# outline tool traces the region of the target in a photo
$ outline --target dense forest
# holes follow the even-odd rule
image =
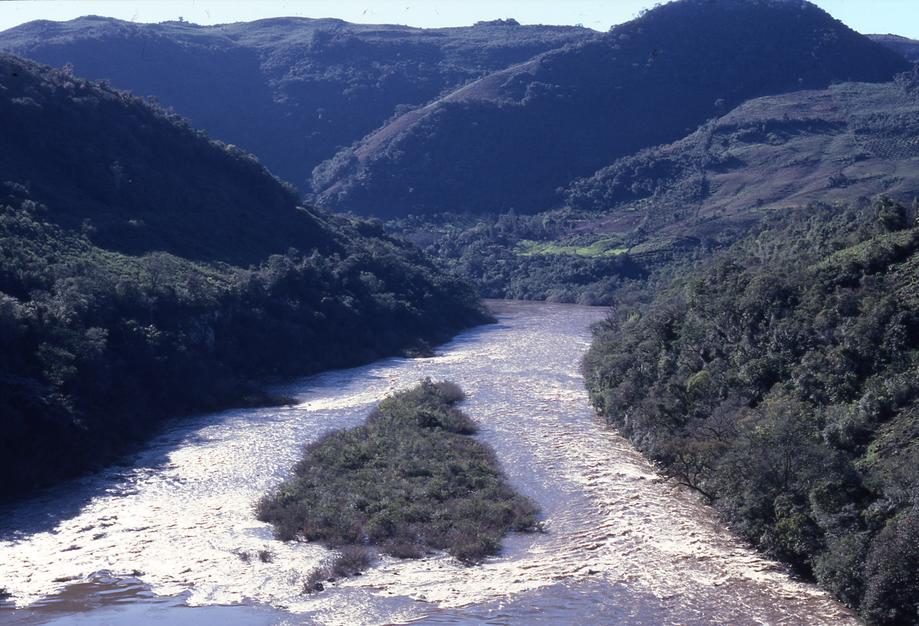
[[[590,398],[602,415],[677,480],[710,500],[738,534],[816,580],[853,607],[871,624],[919,624],[919,390],[917,372],[919,365],[919,233],[915,209],[882,199],[872,206],[842,208],[819,206],[776,216],[702,268],[653,289],[622,290],[607,322],[598,327],[584,366]]]
[[[378,226],[297,207],[296,197],[247,155],[197,135],[171,115],[117,91],[5,55],[0,58],[0,114],[11,123],[0,139],[4,178],[0,206],[0,400],[0,469],[5,477],[0,496],[27,494],[32,488],[107,461],[165,417],[239,403],[265,402],[259,383],[273,377],[299,375],[358,363],[409,350],[422,351],[466,326],[486,320],[471,287],[441,275],[414,247],[385,236]]]
[[[532,216],[511,213],[479,216],[448,214],[425,217],[411,217],[385,222],[386,231],[410,241],[423,250],[442,271],[472,282],[484,298],[539,300],[595,305],[610,304],[619,286],[644,278],[648,273],[648,266],[629,253],[624,238],[583,233],[579,236],[570,233],[578,218],[562,212],[549,213]]]
[[[0,49],[57,67],[68,66],[79,77],[110,81],[113,86],[143,97],[151,96],[212,135],[255,154],[272,172],[293,183],[303,192],[308,192],[312,168],[400,112],[425,103],[481,75],[522,62],[540,53],[598,36],[594,30],[568,26],[523,26],[512,20],[483,21],[470,27],[422,29],[404,26],[351,24],[337,19],[280,18],[207,26],[180,21],[146,24],[88,15],[68,22],[36,21],[0,33]]]

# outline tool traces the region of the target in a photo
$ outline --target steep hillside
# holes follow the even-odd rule
[[[919,41],[891,34],[885,35],[868,35],[871,39],[899,53],[912,62],[919,62]]]
[[[124,92],[106,88],[0,54],[0,115],[5,125],[0,141],[0,168],[4,181],[19,183],[29,199],[50,207],[45,218],[66,229],[83,229],[98,246],[132,254],[162,249],[192,259],[226,261],[239,264],[256,263],[272,253],[294,247],[306,250],[316,247],[329,252],[337,249],[313,214],[295,210],[297,195],[270,176],[253,157],[234,148],[210,141],[204,135],[191,130],[181,120],[158,109],[144,106]]]
[[[915,70],[887,83],[841,83],[822,90],[806,90],[751,100],[674,143],[642,150],[571,184],[564,193],[564,208],[532,215],[434,215],[393,220],[386,226],[424,248],[438,264],[474,282],[485,297],[561,300],[589,304],[610,304],[619,286],[656,272],[660,267],[707,255],[711,250],[729,245],[765,217],[814,202],[845,202],[884,194],[910,205],[919,195],[919,73]]]
[[[0,48],[53,66],[71,65],[76,76],[106,80],[141,97],[151,95],[215,137],[253,152],[273,172],[307,191],[312,168],[384,122],[401,107],[420,105],[461,84],[553,48],[597,36],[593,30],[572,27],[522,26],[512,20],[482,23],[471,27],[427,30],[398,26],[357,25],[330,19],[281,18],[215,26],[200,26],[188,23],[136,24],[92,15],[67,22],[36,21],[0,33]]]
[[[625,155],[682,137],[707,119],[727,111],[749,98],[801,89],[824,87],[837,80],[886,81],[909,65],[901,56],[854,32],[812,4],[774,0],[680,0],[655,9],[595,40],[542,55],[532,61],[495,73],[462,88],[432,104],[397,118],[317,170],[314,180],[322,202],[331,207],[381,215],[451,211],[540,211],[558,204],[556,189]]]
[[[919,195],[919,74],[901,74],[896,82],[878,84],[844,83],[819,91],[803,91],[751,100],[675,143],[640,151],[572,184],[566,192],[566,203],[575,210],[603,215],[583,228],[628,236],[633,245],[667,233],[704,234],[736,219],[746,220],[760,212],[817,201],[834,202],[884,194],[908,202]]]
[[[376,225],[340,219],[297,206],[296,197],[249,156],[209,141],[165,113],[127,95],[6,55],[0,56],[0,172],[0,476],[0,500],[108,461],[168,416],[242,403],[265,402],[260,383],[269,377],[290,376],[354,364],[407,350],[429,350],[427,342],[442,341],[461,328],[486,319],[467,285],[444,277],[415,249],[383,236]]]
[[[597,330],[584,366],[591,399],[601,414],[677,480],[707,497],[736,531],[762,549],[789,562],[858,610],[870,625],[903,626],[919,624],[919,387],[916,376],[919,365],[919,235],[915,212],[888,200],[852,209],[816,207],[792,215],[779,215],[710,263],[649,294],[622,294],[608,322]]]

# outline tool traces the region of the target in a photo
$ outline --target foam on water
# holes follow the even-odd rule
[[[589,341],[588,324],[603,317],[601,309],[551,304],[501,304],[497,309],[501,323],[463,333],[434,359],[389,359],[369,366],[312,377],[280,390],[299,399],[295,407],[231,411],[182,421],[153,441],[132,463],[67,485],[0,513],[0,582],[18,607],[54,602],[55,595],[76,582],[128,575],[159,595],[180,595],[191,606],[242,604],[275,606],[281,621],[339,624],[488,621],[536,623],[539,615],[597,623],[615,616],[626,623],[855,624],[849,612],[813,586],[792,580],[779,565],[763,558],[733,538],[698,500],[667,482],[625,441],[596,422],[588,405],[577,365]],[[443,555],[412,562],[386,559],[363,576],[335,584],[321,594],[301,595],[304,577],[331,553],[319,546],[275,541],[268,526],[253,519],[253,502],[287,475],[305,444],[331,429],[358,425],[373,404],[391,391],[409,386],[426,376],[457,381],[470,397],[463,408],[481,425],[480,437],[494,447],[513,483],[542,506],[547,533],[508,537],[502,555],[470,569]],[[272,553],[268,563],[258,558],[261,549]]]

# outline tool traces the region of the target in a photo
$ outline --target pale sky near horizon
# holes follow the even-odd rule
[[[477,21],[512,17],[525,24],[578,24],[601,31],[635,17],[639,11],[654,6],[655,0],[261,0],[257,1],[233,0],[0,0],[0,31],[35,19],[66,20],[87,14],[103,15],[136,22],[157,22],[181,18],[199,24],[215,24],[282,16],[319,17],[334,17],[357,23],[391,23],[425,27],[469,25]],[[818,5],[857,31],[864,33],[892,33],[919,39],[919,0],[813,0]]]

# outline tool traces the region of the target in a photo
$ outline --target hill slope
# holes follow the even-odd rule
[[[593,30],[571,27],[520,26],[511,20],[477,24],[472,27],[429,30],[387,25],[360,25],[329,19],[282,18],[204,27],[187,23],[138,24],[92,16],[65,22],[36,21],[0,33],[0,48],[53,66],[71,64],[76,75],[93,79],[108,79],[115,86],[142,96],[151,95],[215,137],[238,145],[258,156],[274,173],[306,190],[312,168],[384,122],[401,106],[422,104],[461,84],[553,48],[597,36]]]
[[[0,170],[5,180],[23,184],[31,200],[48,205],[47,219],[66,229],[83,228],[102,247],[133,254],[162,249],[191,259],[220,260],[241,264],[254,263],[292,246],[307,250],[316,246],[330,252],[335,247],[312,214],[294,210],[298,196],[271,177],[257,161],[243,152],[208,140],[204,135],[190,130],[179,118],[141,104],[124,92],[108,89],[0,54],[0,115],[4,121],[4,132],[0,141]]]
[[[912,62],[919,62],[919,41],[891,34],[885,35],[868,35],[871,39],[899,53]]]
[[[751,100],[676,142],[639,151],[571,184],[564,194],[566,207],[532,215],[437,215],[391,220],[386,227],[421,245],[437,263],[475,283],[484,296],[608,303],[620,283],[646,275],[680,257],[703,256],[744,236],[752,226],[766,217],[815,202],[847,203],[884,194],[910,206],[919,195],[919,74],[915,70],[887,83],[841,83],[822,90],[805,90]]]
[[[0,143],[0,428],[0,498],[25,494],[35,487],[107,461],[146,434],[164,417],[239,403],[265,401],[259,381],[351,365],[445,339],[459,329],[485,319],[470,288],[437,273],[417,250],[385,237],[373,225],[343,220],[297,206],[296,197],[249,156],[208,141],[162,112],[124,94],[6,55],[0,55],[0,113],[5,121]]]
[[[320,201],[331,207],[385,215],[445,211],[502,211],[512,207],[522,212],[542,211],[557,204],[556,188],[636,150],[682,137],[710,117],[727,111],[748,98],[806,88],[822,88],[838,80],[885,81],[909,66],[901,56],[852,31],[812,4],[771,0],[684,0],[661,6],[597,39],[542,55],[526,63],[487,76],[430,105],[397,118],[318,170],[313,183],[321,192]]]
[[[678,142],[640,151],[572,184],[566,192],[566,203],[575,210],[603,215],[582,227],[599,232],[628,235],[633,244],[666,234],[703,235],[736,220],[750,220],[763,211],[820,202],[841,202],[884,194],[908,203],[919,194],[919,74],[901,74],[895,83],[844,83],[819,91],[803,91],[751,100]]]
[[[648,294],[621,297],[607,323],[598,328],[584,366],[592,401],[605,418],[680,482],[707,496],[736,531],[760,548],[795,565],[860,612],[870,625],[903,626],[919,624],[919,549],[919,387],[915,373],[919,360],[919,273],[919,233],[914,212],[887,200],[869,210],[816,207],[792,215],[779,215],[709,263]]]

